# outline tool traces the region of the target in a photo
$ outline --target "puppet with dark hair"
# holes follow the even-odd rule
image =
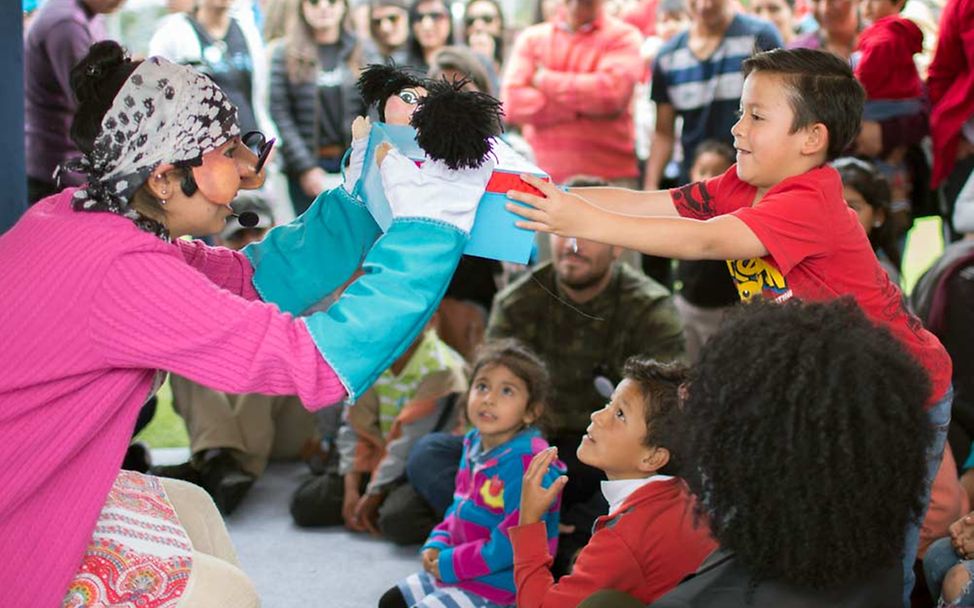
[[[451,169],[480,167],[490,152],[490,139],[501,133],[503,112],[499,101],[490,95],[475,91],[464,91],[465,80],[452,81],[428,79],[404,67],[373,64],[363,70],[358,82],[359,91],[367,106],[377,110],[380,121],[392,124],[409,125],[417,130],[417,142],[430,159],[442,161]]]
[[[710,557],[696,577],[685,582],[653,606],[902,606],[902,555],[907,524],[923,512],[925,451],[933,437],[923,408],[930,384],[924,371],[887,330],[871,323],[851,299],[826,303],[749,303],[727,320],[708,345],[689,382],[681,450],[687,462],[686,480],[698,499],[697,512],[708,520],[726,562],[706,570],[720,554]]]

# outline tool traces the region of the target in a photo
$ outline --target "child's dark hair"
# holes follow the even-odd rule
[[[638,357],[631,357],[626,361],[623,371],[623,377],[636,383],[642,393],[646,428],[644,443],[647,447],[657,447],[666,448],[670,453],[670,460],[664,471],[671,474],[680,470],[677,446],[682,422],[681,387],[688,379],[689,369],[685,364],[675,362],[663,363]]]
[[[716,155],[727,161],[728,166],[732,165],[736,159],[736,154],[733,147],[722,141],[712,139],[708,139],[698,144],[694,150],[693,159],[694,164],[702,156],[707,153],[711,153]]]
[[[826,160],[830,161],[840,156],[859,132],[865,97],[864,89],[856,79],[848,63],[825,50],[800,49],[776,49],[755,54],[743,62],[742,69],[744,77],[757,72],[766,72],[782,76],[788,88],[790,104],[795,115],[790,133],[817,123],[825,124],[828,132],[828,143]]]
[[[839,172],[843,185],[857,191],[874,210],[883,212],[885,219],[882,225],[870,231],[869,238],[873,248],[883,251],[898,270],[901,266],[901,257],[891,216],[891,191],[886,177],[870,162],[852,157],[842,157],[833,162],[832,166]]]
[[[684,409],[683,457],[693,466],[684,468],[688,485],[698,499],[697,512],[709,519],[712,534],[722,548],[733,552],[755,582],[773,580],[809,589],[833,588],[864,580],[901,560],[907,524],[922,515],[926,450],[933,437],[924,407],[931,386],[926,373],[887,329],[870,321],[850,297],[824,303],[805,303],[793,300],[780,304],[757,301],[738,307],[708,344],[692,373]]]
[[[546,411],[551,388],[550,376],[545,364],[537,355],[518,340],[509,338],[485,342],[476,352],[470,376],[472,382],[483,368],[501,364],[526,383],[528,394],[529,408],[534,408],[533,413],[535,417],[534,425],[546,431],[548,426]]]

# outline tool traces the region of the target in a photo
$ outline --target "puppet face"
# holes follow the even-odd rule
[[[386,100],[384,108],[385,122],[389,124],[406,125],[410,124],[410,119],[413,113],[416,109],[421,98],[427,96],[427,90],[423,87],[418,86],[406,88]]]

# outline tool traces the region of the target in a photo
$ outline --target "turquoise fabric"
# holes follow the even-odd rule
[[[365,206],[355,200],[340,186],[319,195],[307,211],[290,223],[273,228],[260,242],[249,245],[242,250],[254,268],[253,284],[263,300],[274,303],[283,311],[298,315],[342,285],[358,267],[380,235],[380,229]]]
[[[367,254],[363,266],[364,274],[351,284],[327,311],[318,312],[303,318],[318,349],[336,372],[348,391],[350,400],[356,399],[408,348],[425,326],[444,294],[468,239],[465,233],[448,224],[421,218],[397,219]]]

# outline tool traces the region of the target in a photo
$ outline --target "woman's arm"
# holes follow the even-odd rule
[[[345,283],[359,267],[381,232],[369,210],[339,186],[319,196],[306,212],[288,224],[272,228],[262,241],[244,247],[243,253],[253,266],[253,285],[264,301],[276,303],[285,313],[300,314]]]

